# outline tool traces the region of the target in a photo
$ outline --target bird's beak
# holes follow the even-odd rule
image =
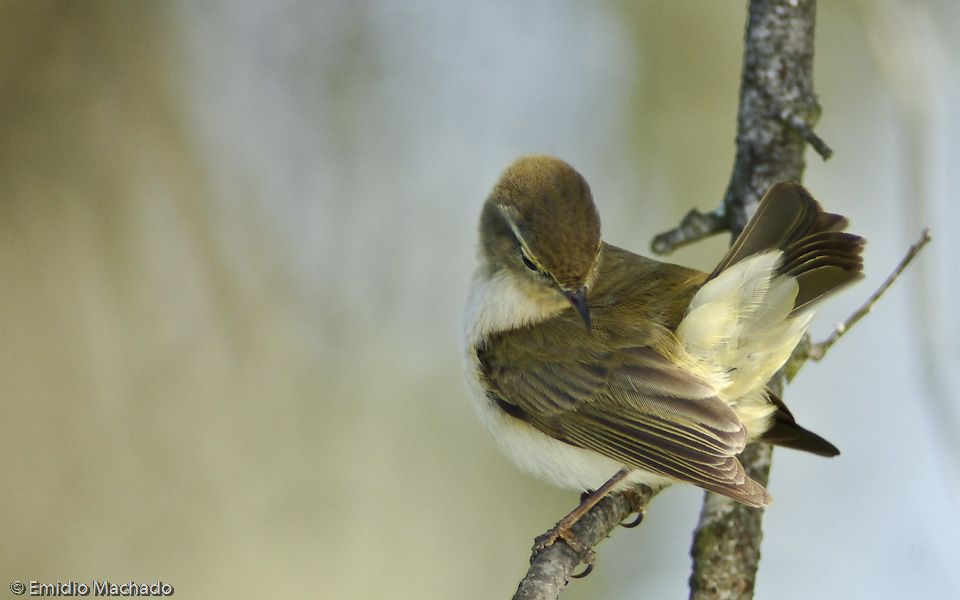
[[[586,288],[582,288],[575,291],[564,291],[562,292],[583,320],[588,330],[592,330],[591,320],[587,304],[587,292]]]

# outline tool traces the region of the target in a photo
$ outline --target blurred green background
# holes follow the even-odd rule
[[[532,539],[575,505],[578,497],[523,476],[499,453],[472,412],[460,375],[458,318],[474,262],[475,224],[483,200],[502,169],[517,155],[545,151],[573,163],[591,183],[610,243],[645,253],[652,235],[673,226],[688,209],[717,206],[731,169],[746,2],[419,1],[135,2],[19,1],[0,3],[0,574],[2,581],[165,581],[183,598],[507,598],[523,573]],[[810,151],[805,183],[829,210],[849,215],[855,231],[869,238],[866,282],[834,299],[812,327],[822,338],[878,286],[926,224],[936,241],[867,318],[819,364],[809,364],[785,395],[801,422],[836,443],[844,453],[833,461],[777,450],[757,593],[760,598],[955,598],[960,588],[955,558],[960,547],[957,377],[960,371],[958,200],[954,180],[960,154],[960,5],[952,0],[820,2],[815,77],[825,114],[817,130],[837,153],[825,164]],[[702,493],[678,485],[656,498],[641,529],[620,531],[599,547],[595,574],[571,584],[563,598],[686,598],[687,552]],[[723,235],[672,257],[675,261],[709,270],[729,241]]]

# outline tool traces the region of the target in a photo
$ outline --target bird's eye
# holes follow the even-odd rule
[[[534,262],[529,258],[525,252],[521,252],[521,257],[524,265],[529,269],[535,272],[540,272],[540,270]]]

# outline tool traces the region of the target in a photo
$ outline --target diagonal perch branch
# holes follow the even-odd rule
[[[587,557],[559,540],[531,557],[530,567],[518,587],[514,600],[532,600],[557,599],[564,588],[576,567]],[[621,523],[633,513],[642,513],[656,492],[645,486],[635,491],[617,492],[607,495],[577,521],[571,528],[572,533],[588,547],[593,547],[607,536]]]

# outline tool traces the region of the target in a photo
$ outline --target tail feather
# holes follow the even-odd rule
[[[779,249],[784,255],[777,272],[795,277],[799,286],[794,312],[800,311],[829,294],[862,278],[863,261],[861,256],[865,243],[863,237],[843,232],[849,221],[841,215],[825,212],[807,190],[795,182],[785,181],[773,185],[764,196],[755,214],[724,258],[706,281],[712,280],[724,270],[744,259],[762,252]]]
[[[833,457],[839,455],[840,451],[831,443],[822,437],[804,428],[795,422],[787,422],[780,420],[781,413],[776,413],[771,428],[761,435],[758,440],[771,444],[796,450],[804,451],[826,457]]]
[[[767,389],[767,396],[776,408],[770,428],[760,436],[758,440],[771,444],[812,453],[822,456],[829,457],[837,456],[841,453],[838,448],[822,437],[806,429],[799,425],[783,401],[771,391]]]
[[[795,276],[808,268],[808,261],[814,258],[822,257],[826,263],[838,266],[847,270],[856,271],[862,270],[862,258],[860,254],[863,248],[862,238],[853,234],[832,231],[813,234],[804,239],[785,248],[781,272]]]

